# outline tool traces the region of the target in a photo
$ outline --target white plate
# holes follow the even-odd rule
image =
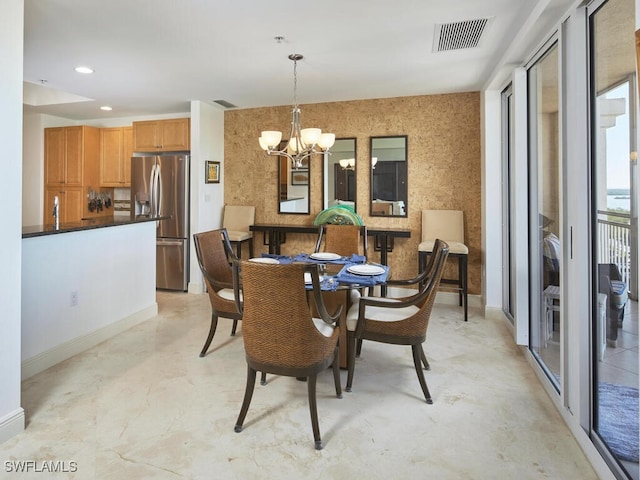
[[[312,277],[310,272],[305,272],[304,274],[304,278],[305,284],[311,284],[312,282]]]
[[[375,265],[364,264],[362,265],[353,265],[347,268],[347,271],[354,274],[371,276],[383,274],[385,271],[385,269],[379,266]]]
[[[253,257],[255,258],[250,258],[249,261],[257,263],[274,264],[279,264],[279,262],[277,259],[266,257]]]
[[[343,257],[335,253],[323,252],[318,252],[310,255],[310,258],[317,260],[337,260]]]

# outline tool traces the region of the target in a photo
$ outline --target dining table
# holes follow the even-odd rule
[[[368,262],[365,256],[355,254],[348,256],[342,256],[329,252],[318,252],[314,253],[300,253],[292,256],[264,253],[260,256],[249,260],[252,261],[283,264],[296,262],[314,264],[319,265],[320,281],[320,286],[324,303],[329,312],[334,312],[342,305],[342,310],[338,323],[340,331],[339,350],[340,368],[347,369],[347,341],[346,314],[352,303],[354,291],[361,291],[366,288],[381,287],[385,286],[390,273],[390,267],[383,264]],[[305,274],[305,283],[308,291],[312,290],[311,276]],[[316,316],[313,295],[309,295],[310,306]]]

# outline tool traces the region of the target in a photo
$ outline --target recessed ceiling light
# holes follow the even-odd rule
[[[106,106],[101,106],[100,109],[106,111],[112,111],[112,107],[105,105]]]
[[[89,67],[85,66],[79,66],[75,68],[75,70],[76,72],[86,74],[90,74],[94,72],[94,70]]]

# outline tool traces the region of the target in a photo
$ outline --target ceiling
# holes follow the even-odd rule
[[[45,113],[80,121],[93,119],[189,112],[192,99],[208,103],[221,99],[240,108],[285,105],[293,103],[293,62],[287,58],[292,52],[305,55],[297,66],[297,99],[300,104],[482,90],[498,67],[519,64],[574,0],[379,0],[303,2],[292,0],[25,0],[24,78],[25,82],[25,111]],[[477,47],[434,52],[437,25],[488,18]],[[73,70],[78,65],[92,66],[94,74],[82,75]],[[114,108],[110,113],[99,110],[102,104]],[[540,21],[532,27],[531,17]]]

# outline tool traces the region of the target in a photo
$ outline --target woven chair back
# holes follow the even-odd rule
[[[243,319],[243,337],[247,356],[256,362],[287,367],[303,368],[317,364],[331,355],[336,345],[339,329],[335,329],[330,341],[318,331],[313,323],[304,282],[304,265],[295,263],[278,265],[241,261],[241,278],[244,302]]]
[[[230,247],[225,247],[225,242],[228,242],[226,235],[226,229],[218,229],[205,232],[194,234],[194,242],[196,249],[196,255],[206,283],[211,305],[214,311],[223,316],[225,312],[237,312],[235,301],[221,297],[216,293],[223,288],[232,288],[233,282],[232,269],[227,256]]]
[[[324,251],[338,254],[344,256],[349,256],[353,254],[367,255],[367,232],[365,226],[351,225],[336,225],[328,224],[322,226],[324,241]]]

